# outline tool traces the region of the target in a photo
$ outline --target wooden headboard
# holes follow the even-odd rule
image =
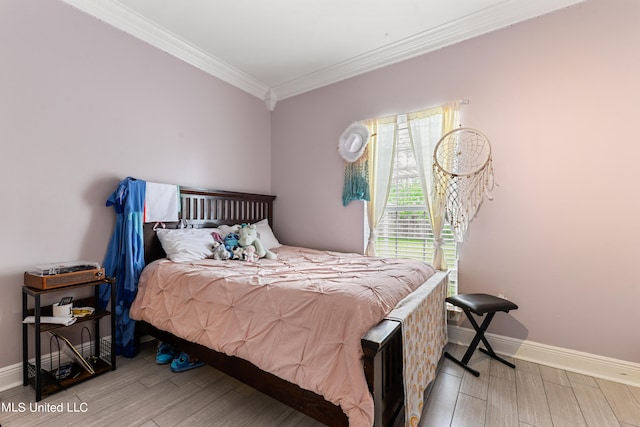
[[[230,225],[244,223],[253,223],[267,218],[271,226],[273,222],[273,202],[276,196],[185,187],[180,187],[181,207],[180,219],[187,222],[189,227],[204,228],[211,228],[223,225]],[[155,223],[144,224],[144,238],[145,260],[147,264],[166,255],[153,229]],[[168,228],[177,228],[179,222],[168,222],[164,224]]]

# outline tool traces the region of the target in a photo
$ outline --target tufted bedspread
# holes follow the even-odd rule
[[[153,262],[142,273],[136,298],[130,311],[131,318],[144,321],[175,335],[224,353],[242,358],[262,369],[323,396],[327,400],[340,406],[347,415],[351,426],[371,426],[373,422],[373,403],[363,371],[361,337],[384,318],[398,302],[426,281],[435,272],[432,267],[420,261],[373,258],[360,255],[283,246],[274,250],[279,257],[274,260],[261,259],[257,262],[203,260],[189,263],[177,263],[164,259]]]

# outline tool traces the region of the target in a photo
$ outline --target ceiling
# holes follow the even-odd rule
[[[273,109],[277,101],[456,43],[584,0],[306,0],[109,0],[62,0],[193,65],[265,101],[267,108]]]

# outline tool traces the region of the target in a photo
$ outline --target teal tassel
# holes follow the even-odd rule
[[[343,192],[342,198],[343,206],[347,206],[352,200],[361,200],[370,201],[369,184],[368,159],[362,158],[354,163],[350,163],[345,166],[345,174]]]

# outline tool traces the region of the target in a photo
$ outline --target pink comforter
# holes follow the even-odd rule
[[[261,259],[257,263],[205,260],[189,263],[177,263],[166,260],[156,261],[145,268],[139,282],[138,294],[130,311],[132,319],[146,321],[175,335],[224,353],[245,359],[262,369],[323,396],[327,400],[340,406],[347,415],[351,426],[371,426],[373,422],[373,402],[363,373],[361,337],[376,324],[404,297],[425,282],[434,272],[433,268],[421,261],[371,258],[356,254],[348,254],[284,246],[274,250],[279,256],[274,260]]]

